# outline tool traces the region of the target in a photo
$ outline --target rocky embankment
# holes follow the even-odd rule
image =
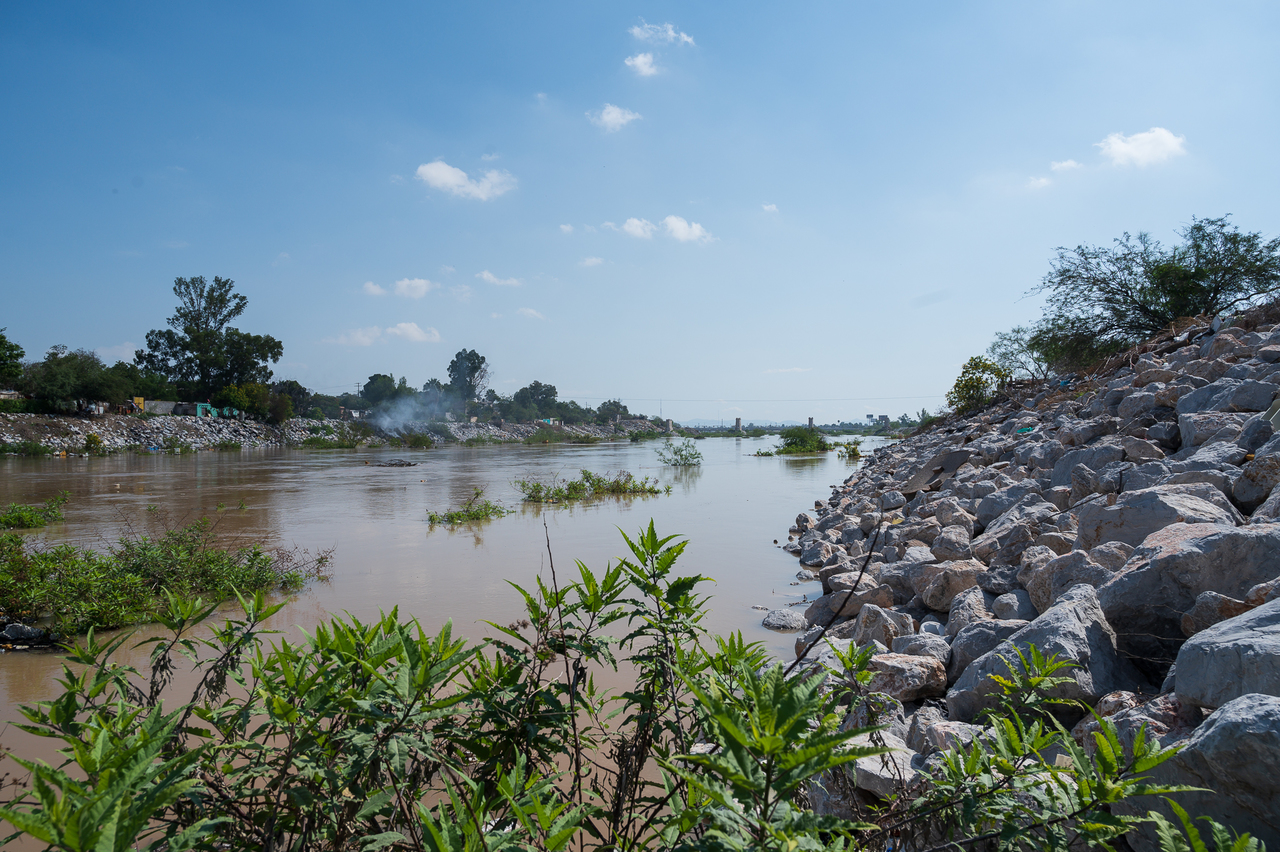
[[[824,638],[836,644],[876,645],[869,689],[891,697],[890,744],[900,749],[895,760],[863,759],[848,774],[861,791],[884,798],[901,789],[900,772],[927,771],[932,754],[983,735],[980,712],[998,705],[998,690],[989,675],[1007,672],[1002,660],[1031,645],[1077,664],[1063,693],[1111,719],[1130,744],[1141,726],[1164,745],[1181,745],[1179,754],[1150,773],[1156,781],[1214,789],[1176,796],[1192,814],[1206,814],[1280,849],[1280,634],[1280,436],[1267,416],[1280,394],[1280,325],[1252,330],[1195,328],[1131,352],[1119,370],[1080,389],[1048,391],[1021,405],[1011,402],[878,450],[825,502],[798,516],[787,549],[801,559],[800,578],[823,587],[806,611],[772,611],[765,625],[798,630],[797,655],[830,623]],[[1092,717],[1077,712],[1073,736],[1090,750]],[[1154,849],[1154,836],[1136,836],[1134,848]],[[1152,798],[1134,801],[1142,811],[1162,805]],[[808,656],[833,656],[820,644]]]
[[[485,423],[471,423],[451,422],[443,424],[413,421],[399,426],[396,432],[428,432],[443,425],[455,440],[481,439],[498,442],[519,442],[533,436],[541,429],[547,428],[541,424],[529,424],[509,423],[500,427]],[[622,421],[605,426],[593,424],[569,424],[553,427],[556,431],[568,436],[610,440],[628,436],[639,431],[654,431],[657,427],[650,421],[639,419]]]
[[[143,418],[110,414],[90,417],[36,415],[32,414],[0,414],[0,443],[17,443],[29,441],[70,453],[83,452],[89,435],[98,435],[105,450],[140,449],[173,449],[183,445],[195,449],[208,449],[220,444],[237,443],[246,448],[297,445],[320,429],[323,437],[348,437],[350,424],[336,420],[320,421],[294,418],[281,427],[253,421],[187,416],[158,416]]]

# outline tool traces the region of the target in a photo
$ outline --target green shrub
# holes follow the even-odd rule
[[[514,511],[483,498],[484,488],[475,488],[473,495],[460,508],[439,513],[428,510],[428,519],[431,524],[453,524],[486,520],[502,517]]]
[[[189,454],[197,452],[192,445],[182,440],[176,436],[166,436],[162,443],[161,449],[180,454]]]
[[[831,450],[833,446],[828,443],[823,433],[814,427],[802,426],[796,426],[783,429],[780,434],[782,442],[775,450],[775,454],[781,455],[786,454],[823,452]]]
[[[219,451],[242,451],[242,444],[239,442],[231,440],[223,440],[211,445],[211,448]]]
[[[964,366],[960,375],[946,395],[946,401],[957,413],[963,415],[979,409],[991,402],[996,392],[1003,389],[1012,378],[1009,370],[984,357],[976,356],[969,359]]]
[[[29,619],[48,612],[59,634],[81,633],[91,628],[118,627],[152,620],[162,608],[165,592],[186,596],[201,595],[220,602],[242,591],[297,589],[310,577],[319,576],[328,560],[327,554],[306,562],[290,551],[270,555],[258,547],[222,548],[216,544],[209,519],[154,537],[125,538],[104,554],[68,545],[33,550],[20,535],[0,535],[0,610],[14,618]]]
[[[91,433],[85,437],[84,452],[95,455],[102,454],[105,452],[104,443],[101,437],[93,433]]]
[[[435,447],[435,442],[429,434],[423,433],[412,432],[402,437],[405,447],[417,449],[429,449]]]
[[[659,447],[657,452],[659,460],[665,465],[680,466],[693,466],[700,465],[703,458],[701,452],[696,447],[691,439],[686,438],[682,443],[676,444],[669,440],[665,441],[663,446]]]
[[[856,820],[810,812],[807,794],[820,782],[836,797],[847,765],[887,752],[875,720],[882,707],[866,693],[872,650],[836,651],[831,669],[785,670],[739,634],[716,638],[705,631],[704,576],[674,573],[686,543],[657,535],[652,523],[634,539],[624,536],[629,555],[599,573],[579,562],[572,578],[540,578],[521,594],[526,617],[510,625],[491,624],[497,638],[479,646],[454,638],[449,622],[433,635],[394,610],[370,622],[334,617],[297,641],[268,643],[263,623],[279,611],[260,595],[241,599],[243,614],[211,629],[198,627],[215,606],[166,595],[148,660],[133,666],[116,662],[127,636],[105,643],[91,634],[69,656],[57,696],[24,709],[26,729],[63,742],[64,765],[18,761],[32,775],[25,792],[0,809],[0,817],[54,849],[353,849],[474,850],[667,849],[683,851],[953,849],[1055,850],[1110,847],[1141,818],[1116,814],[1117,802],[1174,791],[1144,776],[1173,754],[1142,733],[1126,748],[1110,719],[1101,718],[1091,757],[1050,717],[1027,719],[1009,710],[991,717],[983,737],[939,753],[929,782],[882,802],[855,795]],[[1032,669],[1001,684],[1009,704],[1034,705],[1027,692],[1047,687],[1054,661],[1031,657]],[[1165,852],[1208,849],[1180,812],[1184,834],[1168,821],[1157,822]],[[200,676],[186,701],[165,692],[178,656]],[[1257,848],[1209,825],[1218,852]],[[623,689],[601,689],[590,673],[604,668],[628,679]],[[856,710],[873,724],[851,725]]]
[[[554,477],[550,481],[528,480],[516,480],[513,484],[523,495],[525,501],[544,503],[562,503],[608,495],[628,495],[670,493],[670,487],[660,488],[657,480],[648,477],[636,478],[630,472],[620,471],[611,476],[597,474],[582,469],[580,478],[573,480],[565,480]]]
[[[11,504],[0,516],[0,529],[27,529],[43,527],[49,523],[63,519],[61,508],[69,499],[69,492],[64,491],[48,500],[42,505],[33,505]]]
[[[310,449],[353,449],[357,448],[357,444],[354,440],[346,438],[341,438],[333,439],[317,436],[312,436],[304,439],[301,444],[302,447]]]
[[[0,442],[0,453],[27,456],[51,455],[55,452],[55,448],[28,440],[12,443]]]

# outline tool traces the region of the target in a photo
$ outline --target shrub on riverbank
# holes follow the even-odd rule
[[[428,519],[431,524],[453,524],[486,520],[501,517],[514,511],[483,498],[484,488],[476,488],[472,497],[465,502],[460,508],[439,513],[428,510]]]
[[[563,443],[580,444],[595,444],[601,442],[602,438],[592,435],[581,435],[553,429],[540,425],[533,434],[524,439],[524,443],[529,444]]]
[[[236,589],[247,592],[300,588],[307,580],[321,575],[328,560],[326,553],[312,560],[300,552],[267,553],[258,547],[224,548],[215,543],[212,522],[206,519],[155,537],[126,537],[104,554],[66,544],[44,549],[15,534],[0,535],[0,610],[15,620],[30,620],[49,614],[56,632],[65,635],[83,632],[92,627],[118,627],[152,620],[163,608],[165,592],[186,596],[200,595],[219,602],[235,595]]]
[[[696,449],[692,439],[686,438],[679,445],[667,440],[657,451],[659,461],[664,465],[681,466],[695,466],[701,464],[703,457],[700,451]]]
[[[51,522],[62,520],[63,516],[61,508],[69,499],[69,492],[64,491],[48,500],[42,505],[11,504],[0,516],[0,529],[30,529],[43,527]]]
[[[352,439],[343,437],[333,438],[329,438],[318,436],[311,436],[304,439],[301,443],[302,447],[310,449],[353,449],[357,448],[357,442]]]
[[[49,455],[55,452],[54,448],[45,445],[34,441],[24,440],[16,442],[0,442],[0,454],[8,454],[26,456],[36,456]]]
[[[1052,688],[1052,661],[1003,682],[1007,705],[973,743],[941,749],[929,783],[914,783],[902,798],[855,797],[851,819],[810,811],[810,796],[837,793],[838,778],[884,771],[875,757],[890,753],[875,696],[867,696],[871,648],[792,675],[741,636],[711,637],[702,625],[707,601],[695,591],[707,578],[674,574],[686,543],[658,537],[652,523],[628,544],[629,556],[599,574],[578,562],[576,578],[521,588],[527,616],[485,644],[469,647],[445,625],[435,636],[392,612],[370,623],[334,618],[298,642],[267,644],[262,623],[280,609],[258,596],[242,600],[244,614],[213,629],[209,639],[192,636],[214,606],[168,597],[147,666],[140,669],[113,660],[128,637],[104,644],[92,635],[70,657],[60,696],[24,709],[29,730],[64,742],[65,768],[18,759],[33,777],[20,797],[0,808],[0,817],[53,849],[231,849],[564,850],[584,848],[714,850],[1055,849],[1108,848],[1139,819],[1112,813],[1115,802],[1170,791],[1141,777],[1172,754],[1143,736],[1121,746],[1113,721],[1100,717],[1092,757],[1042,711]],[[177,653],[190,658],[200,679],[185,704],[166,694]],[[624,690],[600,690],[591,673],[602,668],[628,672]],[[1165,850],[1193,849],[1172,826],[1161,826]],[[1230,846],[1243,852],[1257,849],[1246,840]],[[915,773],[899,769],[905,787]]]
[[[611,476],[596,474],[583,469],[579,478],[574,480],[565,480],[555,477],[548,481],[534,480],[516,480],[513,484],[522,492],[525,502],[560,503],[602,496],[670,493],[670,488],[660,487],[656,478],[645,477],[637,478],[628,471],[619,471]]]

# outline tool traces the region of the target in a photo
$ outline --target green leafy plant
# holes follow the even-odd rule
[[[475,488],[473,495],[460,508],[439,513],[428,510],[428,519],[431,524],[454,524],[479,521],[502,517],[513,512],[513,511],[484,498],[484,488]]]
[[[11,504],[0,516],[0,529],[29,529],[43,527],[49,523],[63,519],[61,507],[68,502],[70,495],[68,491],[63,491],[40,505]]]
[[[301,446],[308,449],[356,449],[358,445],[356,441],[348,438],[337,438],[335,439],[314,435],[306,438],[301,442]]]
[[[664,465],[681,466],[693,466],[700,465],[703,458],[702,454],[696,447],[692,439],[686,438],[678,445],[667,439],[657,451],[658,458]]]
[[[522,494],[525,501],[543,503],[561,503],[603,496],[644,495],[669,493],[671,488],[659,486],[656,478],[645,477],[637,478],[628,471],[619,471],[611,476],[607,474],[601,475],[582,469],[579,479],[565,480],[554,476],[549,480],[517,480],[512,483]]]
[[[54,448],[35,441],[24,440],[17,442],[0,442],[0,453],[25,456],[33,456],[50,455],[56,452]]]
[[[988,404],[993,398],[995,393],[1005,387],[1012,377],[1009,370],[986,358],[976,355],[967,361],[953,386],[946,394],[946,402],[959,414],[966,414],[981,408]]]
[[[824,452],[829,451],[833,446],[827,442],[824,434],[814,427],[800,426],[784,428],[780,434],[782,443],[774,449],[774,455]]]

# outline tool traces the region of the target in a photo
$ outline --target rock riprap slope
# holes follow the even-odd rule
[[[887,695],[900,719],[894,726],[913,771],[927,771],[930,754],[982,735],[981,712],[996,705],[995,675],[1030,644],[1076,664],[1060,693],[1113,719],[1130,743],[1142,725],[1164,745],[1183,744],[1183,753],[1161,767],[1160,781],[1215,788],[1189,804],[1280,849],[1280,609],[1280,435],[1272,428],[1280,390],[1280,326],[1250,330],[1197,328],[1138,354],[1077,398],[1056,388],[1024,403],[1007,402],[876,451],[828,500],[797,516],[786,549],[801,561],[800,579],[815,585],[802,620],[774,617],[765,624],[795,628],[798,655],[828,627],[822,641],[842,646],[876,643],[871,689]],[[862,772],[854,780],[863,793],[883,797],[901,788]],[[1080,713],[1064,720],[1087,749],[1093,717]],[[820,645],[806,655],[816,661],[831,652]],[[1134,845],[1151,849],[1152,837],[1136,837]]]

